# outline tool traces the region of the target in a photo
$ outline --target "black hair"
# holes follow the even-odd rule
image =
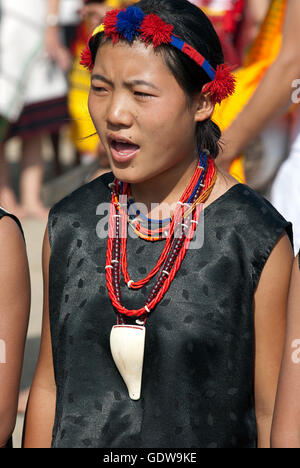
[[[200,8],[197,7],[186,0],[141,0],[133,6],[139,7],[146,14],[153,13],[158,15],[169,24],[174,26],[173,33],[181,38],[203,55],[214,69],[219,65],[224,64],[224,57],[220,41],[210,21]],[[190,102],[195,94],[201,92],[203,86],[211,80],[202,68],[185,54],[173,47],[169,46],[160,46],[157,50],[162,53],[168,66]],[[221,132],[219,128],[210,118],[197,124],[196,135],[199,149],[207,149],[214,158],[218,156],[220,148],[219,143],[221,136]],[[93,62],[94,62],[99,47],[103,40],[103,35],[97,34],[90,44]]]
[[[103,3],[106,1],[104,0],[84,0],[85,5],[86,4],[97,3]]]

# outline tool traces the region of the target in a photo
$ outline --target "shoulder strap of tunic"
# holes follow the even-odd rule
[[[3,217],[7,216],[11,218],[16,222],[20,229],[24,240],[25,242],[25,238],[22,226],[19,220],[16,216],[4,209],[5,208],[0,207],[0,221]]]

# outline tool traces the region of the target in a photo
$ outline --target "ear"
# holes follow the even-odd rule
[[[210,93],[199,93],[199,94],[196,99],[195,106],[196,104],[195,121],[196,122],[200,122],[211,118],[214,111],[215,107],[211,99]]]

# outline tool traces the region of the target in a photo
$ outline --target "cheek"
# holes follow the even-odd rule
[[[92,93],[89,93],[88,100],[88,108],[90,116],[94,123],[95,123],[95,119],[94,108],[95,105],[93,97],[91,94]]]
[[[101,110],[101,106],[98,105],[97,98],[90,92],[88,100],[88,107],[89,113],[97,131],[101,128],[101,124],[103,120],[103,116]],[[103,107],[102,110],[103,112]]]
[[[165,146],[169,146],[173,141],[183,140],[185,141],[193,137],[195,130],[195,125],[193,117],[191,113],[188,109],[185,102],[178,105],[178,103],[173,103],[168,100],[156,106],[144,115],[140,120],[147,123],[149,133],[154,141],[158,140]]]

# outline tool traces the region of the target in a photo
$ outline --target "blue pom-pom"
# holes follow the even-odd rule
[[[139,31],[142,22],[145,16],[144,12],[138,7],[130,6],[124,11],[119,12],[117,16],[117,24],[116,26],[119,33],[125,38],[129,41],[132,42]]]

